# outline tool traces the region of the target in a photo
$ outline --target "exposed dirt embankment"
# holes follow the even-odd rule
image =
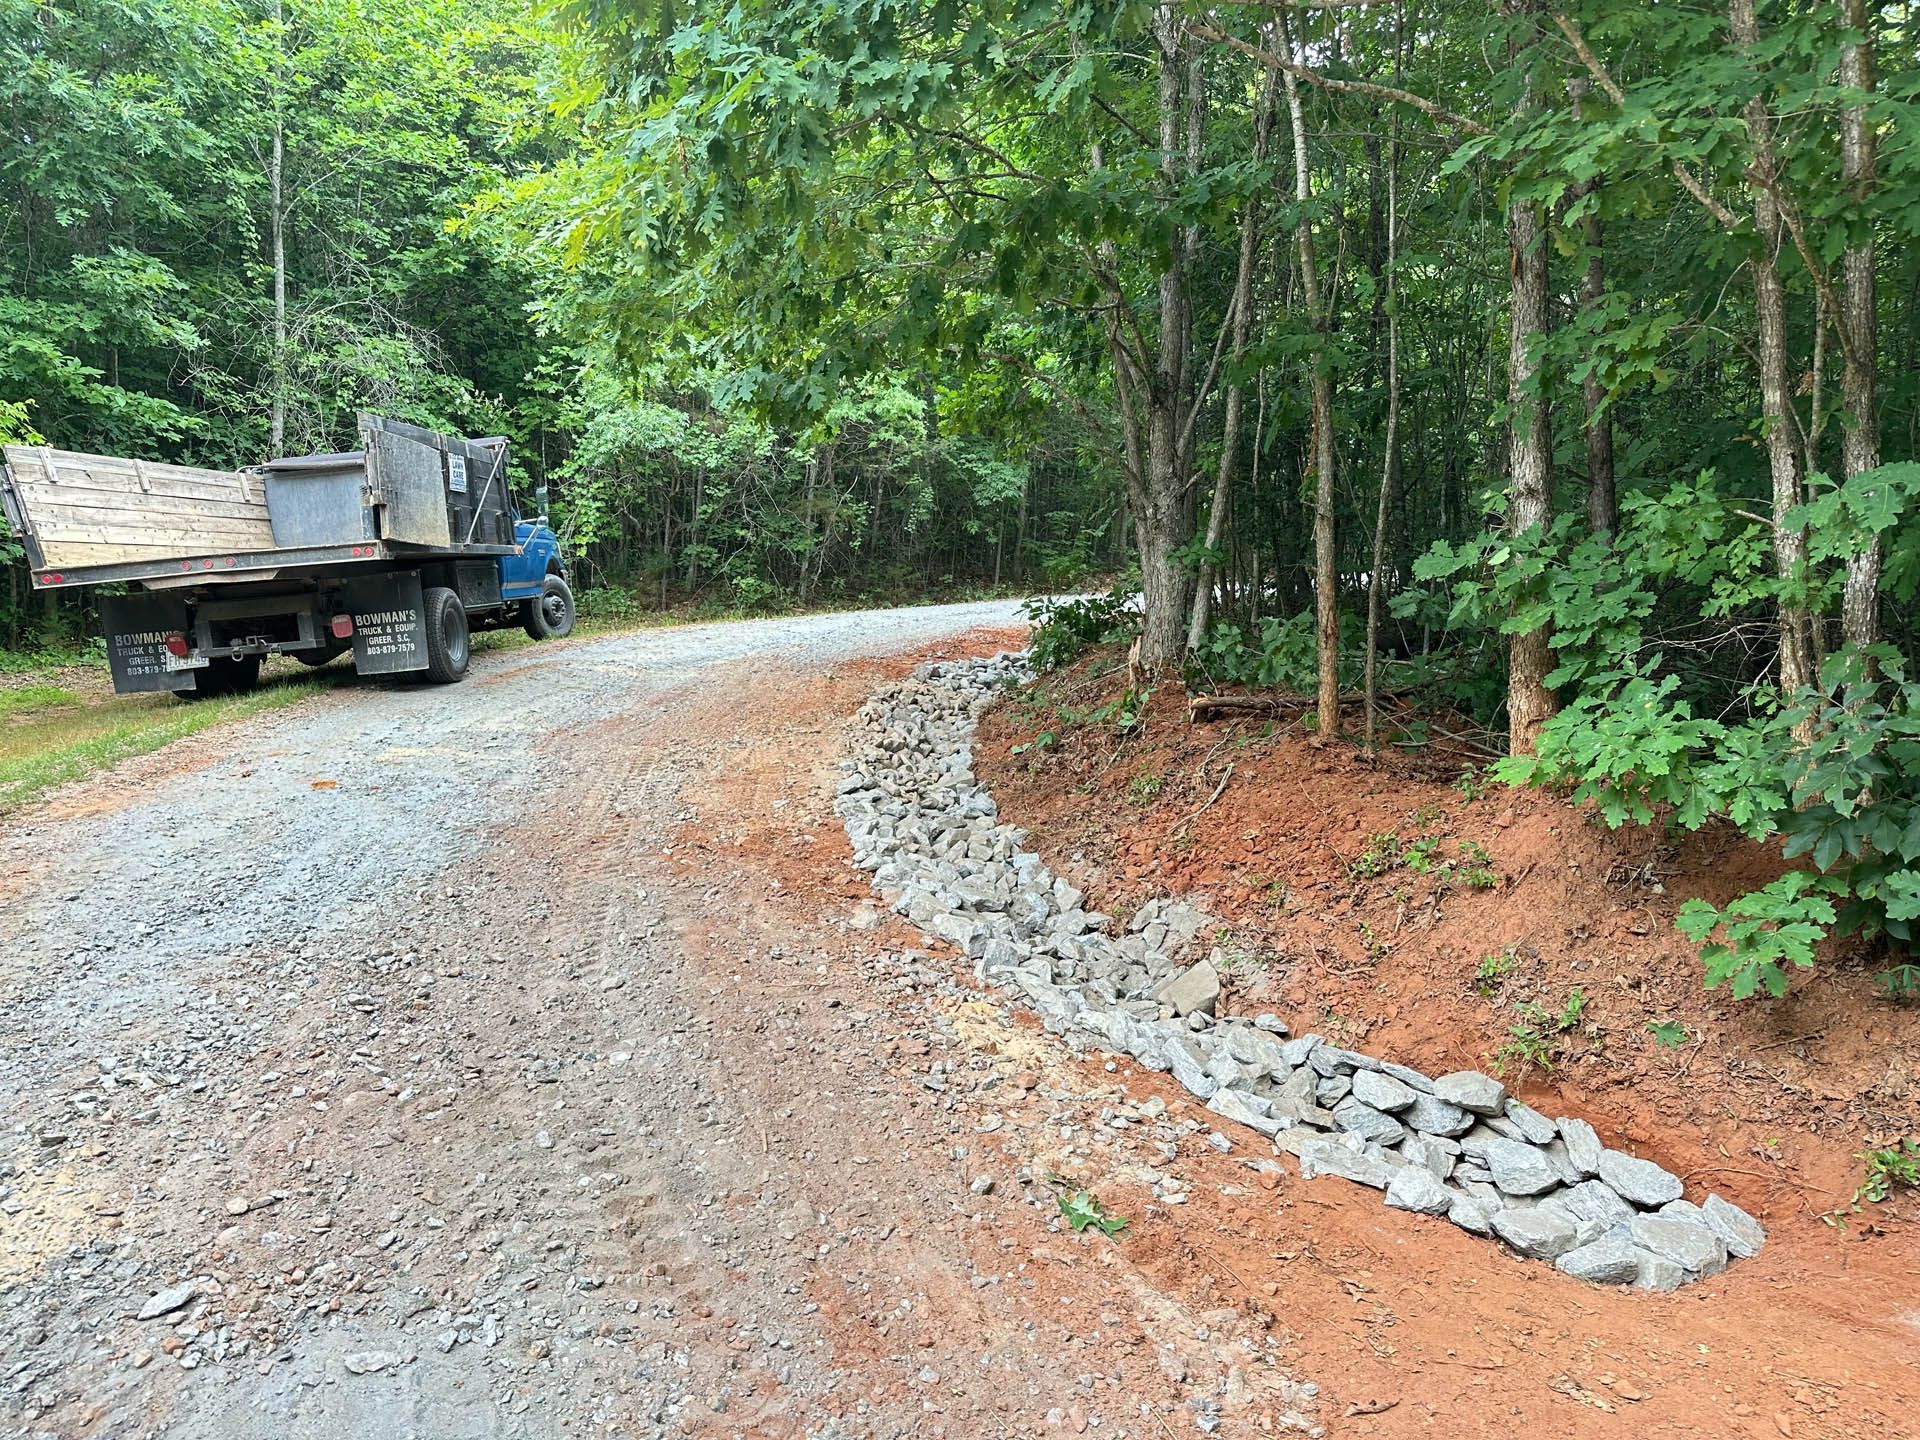
[[[1904,1356],[1916,1337],[1912,1277],[1920,1250],[1899,1199],[1832,1221],[1859,1183],[1858,1150],[1915,1130],[1913,1086],[1920,1013],[1877,997],[1869,975],[1886,961],[1829,955],[1781,1001],[1739,1001],[1703,990],[1699,958],[1671,921],[1686,896],[1723,901],[1777,872],[1778,859],[1729,835],[1668,838],[1655,829],[1614,832],[1560,799],[1467,779],[1461,757],[1390,751],[1372,762],[1347,746],[1316,746],[1287,719],[1191,724],[1179,696],[1156,695],[1132,735],[1072,720],[1114,696],[1119,678],[1079,667],[996,709],[981,726],[975,766],[1042,855],[1118,917],[1157,895],[1189,894],[1228,920],[1229,1009],[1278,1011],[1289,1023],[1432,1072],[1499,1064],[1522,1096],[1550,1113],[1587,1116],[1607,1138],[1725,1193],[1766,1220],[1773,1234],[1762,1260],[1682,1311],[1638,1296],[1617,1312],[1613,1295],[1545,1281],[1603,1337],[1615,1325],[1663,1331],[1662,1342],[1724,1345],[1734,1333],[1756,1363],[1837,1384],[1874,1379],[1864,1357],[1884,1347],[1895,1384],[1914,1386]],[[1463,1323],[1493,1322],[1515,1277],[1480,1256],[1459,1255],[1439,1222],[1394,1219],[1422,1249],[1424,1281],[1460,1266],[1451,1298],[1429,1315],[1429,1343],[1460,1339]],[[1777,1386],[1763,1377],[1734,1385],[1765,1433],[1805,1433],[1806,1413],[1840,1415],[1814,1395],[1772,1417]]]

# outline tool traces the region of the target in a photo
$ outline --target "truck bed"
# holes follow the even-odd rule
[[[442,556],[494,556],[514,553],[500,476],[505,458],[482,442],[459,441],[374,416],[361,417],[369,454],[314,458],[369,467],[367,487],[351,480],[350,513],[325,543],[277,544],[268,488],[303,462],[277,462],[267,470],[224,471],[28,446],[7,446],[0,454],[0,498],[7,520],[24,545],[35,589],[62,588],[109,582],[139,582],[151,588],[260,580],[336,567],[424,560]],[[463,468],[458,493],[442,498],[442,481],[449,453],[486,482],[477,495],[467,493]],[[282,539],[307,539],[297,530],[290,533],[282,516]]]
[[[247,474],[24,446],[6,446],[5,508],[10,525],[26,540],[33,570],[77,571],[180,559],[217,551],[259,552],[275,548],[263,482]]]

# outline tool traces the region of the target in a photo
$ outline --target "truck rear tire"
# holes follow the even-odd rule
[[[444,684],[459,681],[467,672],[471,654],[470,632],[467,614],[456,592],[448,587],[427,587],[423,596],[428,661],[425,673],[430,682]]]
[[[559,576],[551,575],[545,578],[541,595],[525,602],[525,630],[535,640],[565,638],[572,630],[576,614],[573,596],[567,582]]]

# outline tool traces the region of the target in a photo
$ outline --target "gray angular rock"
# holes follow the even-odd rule
[[[198,1282],[189,1280],[162,1290],[144,1302],[137,1313],[137,1320],[147,1321],[168,1315],[182,1308],[200,1294]]]
[[[1218,974],[1211,962],[1203,960],[1182,972],[1163,981],[1153,989],[1152,996],[1174,1014],[1183,1017],[1196,1013],[1213,1014],[1220,995],[1220,983]]]
[[[1386,1190],[1385,1203],[1392,1208],[1428,1215],[1442,1215],[1448,1213],[1453,1200],[1438,1178],[1423,1166],[1408,1164],[1395,1173]]]
[[[1430,1095],[1432,1091],[1433,1080],[1421,1072],[1400,1064],[1383,1061],[1381,1065],[1381,1071],[1408,1086],[1417,1092]]]
[[[1639,1274],[1639,1260],[1637,1251],[1630,1239],[1623,1235],[1609,1235],[1561,1254],[1554,1262],[1557,1269],[1576,1278],[1597,1284],[1631,1284]]]
[[[1580,1221],[1596,1222],[1609,1230],[1629,1223],[1636,1213],[1631,1206],[1609,1187],[1597,1180],[1587,1180],[1554,1193],[1544,1202],[1561,1209]]]
[[[1403,1138],[1396,1149],[1408,1164],[1422,1167],[1442,1181],[1453,1171],[1454,1159],[1443,1147],[1445,1142],[1417,1133],[1408,1133]]]
[[[1360,1070],[1352,1078],[1352,1092],[1355,1098],[1379,1111],[1392,1112],[1403,1110],[1412,1105],[1417,1097],[1417,1092],[1406,1084],[1384,1073]]]
[[[1554,1189],[1560,1182],[1559,1172],[1539,1149],[1520,1141],[1496,1138],[1486,1146],[1486,1163],[1495,1185],[1509,1196],[1535,1196]]]
[[[1314,1088],[1314,1097],[1322,1106],[1335,1106],[1353,1090],[1350,1078],[1346,1076],[1333,1076],[1319,1079]]]
[[[369,1374],[397,1368],[405,1362],[405,1357],[397,1352],[381,1350],[367,1350],[347,1354],[343,1359],[343,1363],[348,1372],[355,1375]]]
[[[1645,1208],[1652,1209],[1681,1197],[1684,1188],[1680,1179],[1655,1163],[1612,1149],[1602,1151],[1597,1168],[1598,1177],[1628,1201]]]
[[[1204,1101],[1210,1099],[1219,1088],[1218,1083],[1207,1070],[1202,1060],[1196,1057],[1190,1039],[1178,1038],[1164,1047],[1168,1068],[1178,1083]]]
[[[1633,1283],[1639,1288],[1663,1292],[1675,1290],[1689,1278],[1686,1270],[1671,1260],[1636,1246],[1635,1253],[1638,1269]]]
[[[1450,1138],[1460,1136],[1473,1127],[1476,1119],[1471,1112],[1428,1094],[1417,1094],[1412,1104],[1400,1114],[1400,1119],[1409,1126],[1426,1134]]]
[[[1766,1240],[1766,1232],[1759,1222],[1742,1209],[1716,1194],[1709,1194],[1701,1208],[1704,1222],[1722,1241],[1731,1255],[1741,1258],[1750,1258],[1759,1252]]]
[[[1281,1079],[1287,1078],[1293,1068],[1286,1062],[1284,1041],[1263,1028],[1235,1024],[1223,1030],[1222,1041],[1229,1053],[1242,1063]]]
[[[1270,1103],[1263,1098],[1235,1088],[1223,1087],[1208,1099],[1206,1108],[1216,1114],[1269,1135],[1277,1134],[1282,1125],[1272,1114]]]
[[[1575,1224],[1563,1215],[1542,1207],[1509,1207],[1497,1211],[1491,1218],[1492,1231],[1522,1255],[1543,1260],[1553,1260],[1577,1246],[1577,1230]]]
[[[1490,1236],[1492,1209],[1483,1199],[1459,1190],[1449,1188],[1450,1204],[1447,1217],[1450,1221],[1469,1233],[1482,1236]]]
[[[1284,1043],[1282,1051],[1283,1057],[1289,1066],[1297,1068],[1307,1064],[1311,1055],[1323,1042],[1323,1037],[1317,1034],[1311,1033],[1289,1039]]]
[[[1675,1263],[1691,1273],[1704,1277],[1718,1274],[1726,1268],[1727,1251],[1723,1241],[1705,1225],[1696,1221],[1676,1216],[1642,1214],[1634,1218],[1629,1227],[1633,1241],[1643,1249]]]
[[[1505,1109],[1505,1117],[1520,1131],[1520,1137],[1536,1145],[1545,1145],[1557,1137],[1558,1129],[1555,1121],[1517,1100],[1509,1099]]]
[[[1332,1175],[1383,1190],[1390,1184],[1397,1169],[1384,1160],[1352,1147],[1340,1138],[1323,1135],[1309,1135],[1300,1142],[1298,1153],[1302,1179],[1311,1179],[1323,1175]]]
[[[1563,1140],[1556,1138],[1539,1146],[1540,1151],[1556,1169],[1562,1183],[1569,1186],[1580,1183],[1586,1178],[1569,1157]]]
[[[1588,1122],[1576,1118],[1562,1117],[1558,1123],[1560,1134],[1566,1145],[1568,1158],[1584,1176],[1590,1177],[1598,1175],[1600,1158],[1605,1148],[1600,1141],[1596,1131]]]
[[[1500,1114],[1507,1097],[1505,1086],[1498,1080],[1479,1072],[1460,1071],[1437,1077],[1433,1083],[1433,1093],[1438,1099],[1475,1113],[1488,1116]]]
[[[1336,1125],[1343,1130],[1384,1146],[1398,1142],[1406,1132],[1403,1126],[1390,1116],[1350,1096],[1333,1107],[1333,1117]]]

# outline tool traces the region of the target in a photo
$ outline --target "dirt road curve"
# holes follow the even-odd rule
[[[665,631],[489,655],[454,689],[360,685],[69,790],[2,836],[4,1215],[0,1223],[0,1361],[6,1434],[128,1437],[839,1436],[1256,1433],[1315,1423],[1313,1390],[1287,1375],[1270,1314],[1134,1269],[1120,1245],[1063,1230],[1044,1174],[1113,1166],[1156,1117],[938,966],[898,961],[912,936],[869,908],[828,803],[843,721],[902,654],[999,648],[1015,608],[975,605]]]

